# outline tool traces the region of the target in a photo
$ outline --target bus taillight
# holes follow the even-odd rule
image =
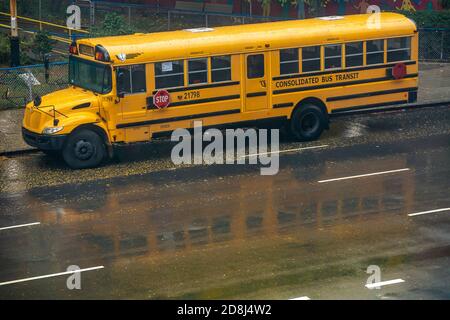
[[[75,41],[71,43],[69,47],[69,53],[72,54],[78,55],[78,51],[76,42]]]

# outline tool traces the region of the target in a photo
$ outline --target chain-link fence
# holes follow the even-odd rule
[[[105,1],[101,1],[89,3],[85,1],[75,1],[82,9],[82,16],[91,18],[87,26],[88,20],[84,20],[85,27],[100,26],[105,16],[109,13],[114,12],[122,16],[124,20],[131,28],[137,32],[153,32],[200,27],[213,27],[284,20],[289,18],[280,17],[251,16],[199,11],[173,10],[157,6],[116,3],[112,3]],[[419,59],[426,61],[450,61],[450,29],[434,28],[425,28],[419,30]]]
[[[450,29],[435,29],[428,28],[424,29],[419,29],[419,59],[423,61],[450,61]]]
[[[80,6],[82,11],[83,25],[87,23],[86,17],[89,17],[89,28],[100,26],[107,14],[113,12],[123,17],[125,22],[136,32],[152,32],[172,30],[200,27],[210,27],[241,24],[285,20],[289,18],[282,17],[250,16],[219,12],[182,10],[165,8],[158,6],[108,2],[107,1],[89,2],[77,0],[76,4]]]
[[[23,106],[37,95],[43,95],[62,88],[67,87],[68,81],[68,62],[51,62],[47,67],[43,64],[25,66],[9,68],[0,68],[0,108],[4,107]]]
[[[27,17],[32,19],[41,20],[52,22],[56,24],[65,25],[66,23],[66,11],[68,6],[75,2],[72,0],[18,0],[17,3],[17,11],[19,16]],[[0,11],[2,12],[9,13],[10,11],[9,5],[10,1],[0,1]]]

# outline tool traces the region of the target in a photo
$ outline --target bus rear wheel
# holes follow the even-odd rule
[[[77,169],[90,168],[98,166],[106,156],[106,148],[100,136],[96,133],[90,130],[83,129],[70,135],[67,140],[62,152],[65,162],[72,168]]]
[[[293,113],[290,122],[289,128],[291,133],[297,140],[302,141],[310,141],[318,139],[327,125],[327,120],[326,116],[320,107],[312,104],[305,104],[297,108]]]

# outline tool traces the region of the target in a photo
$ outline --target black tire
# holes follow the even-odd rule
[[[91,130],[83,129],[70,134],[66,142],[62,154],[65,161],[71,168],[77,169],[90,168],[98,166],[106,156],[106,147],[100,136]]]
[[[304,104],[295,109],[293,113],[290,121],[289,128],[291,133],[297,140],[302,141],[310,141],[318,139],[324,130],[327,126],[328,120],[326,115],[321,108],[315,105],[311,104]]]

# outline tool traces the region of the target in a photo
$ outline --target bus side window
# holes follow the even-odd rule
[[[145,66],[143,63],[138,65],[134,65],[117,68],[117,87],[118,93],[128,94],[135,93],[141,93],[146,92],[146,85]]]
[[[176,61],[160,62],[154,64],[155,68],[155,89],[165,88],[180,87],[184,86],[184,73],[183,60],[178,60]]]
[[[247,56],[247,78],[250,79],[256,78],[260,78],[264,76],[264,55],[262,54],[254,54],[256,55],[251,55]]]
[[[291,74],[299,73],[299,53],[298,49],[294,48],[296,49],[281,49],[280,52],[280,75]]]
[[[188,60],[188,79],[189,85],[194,84],[198,84],[207,83],[208,70],[207,69],[207,60],[206,58],[203,58],[199,59],[194,59]]]
[[[409,37],[403,37],[399,38],[387,39],[387,62],[391,62],[400,61],[410,60],[410,56],[411,38]]]
[[[342,45],[338,44],[340,45],[331,45],[325,46],[324,50],[325,58],[325,69],[332,69],[341,68],[342,56]]]
[[[384,40],[370,40],[366,42],[366,64],[368,65],[375,64],[379,64],[384,62]]]
[[[126,94],[131,92],[130,70],[129,67],[119,67],[117,70],[117,92]]]
[[[345,44],[345,49],[346,67],[351,67],[362,66],[363,64],[363,42],[352,42],[354,43],[349,43]]]
[[[320,71],[321,67],[320,62],[321,59],[320,54],[320,46],[313,46],[311,47],[306,47],[302,48],[302,72],[305,72]]]
[[[229,81],[231,80],[231,57],[229,56],[217,56],[215,57],[211,57],[211,78],[212,82],[216,82]]]

